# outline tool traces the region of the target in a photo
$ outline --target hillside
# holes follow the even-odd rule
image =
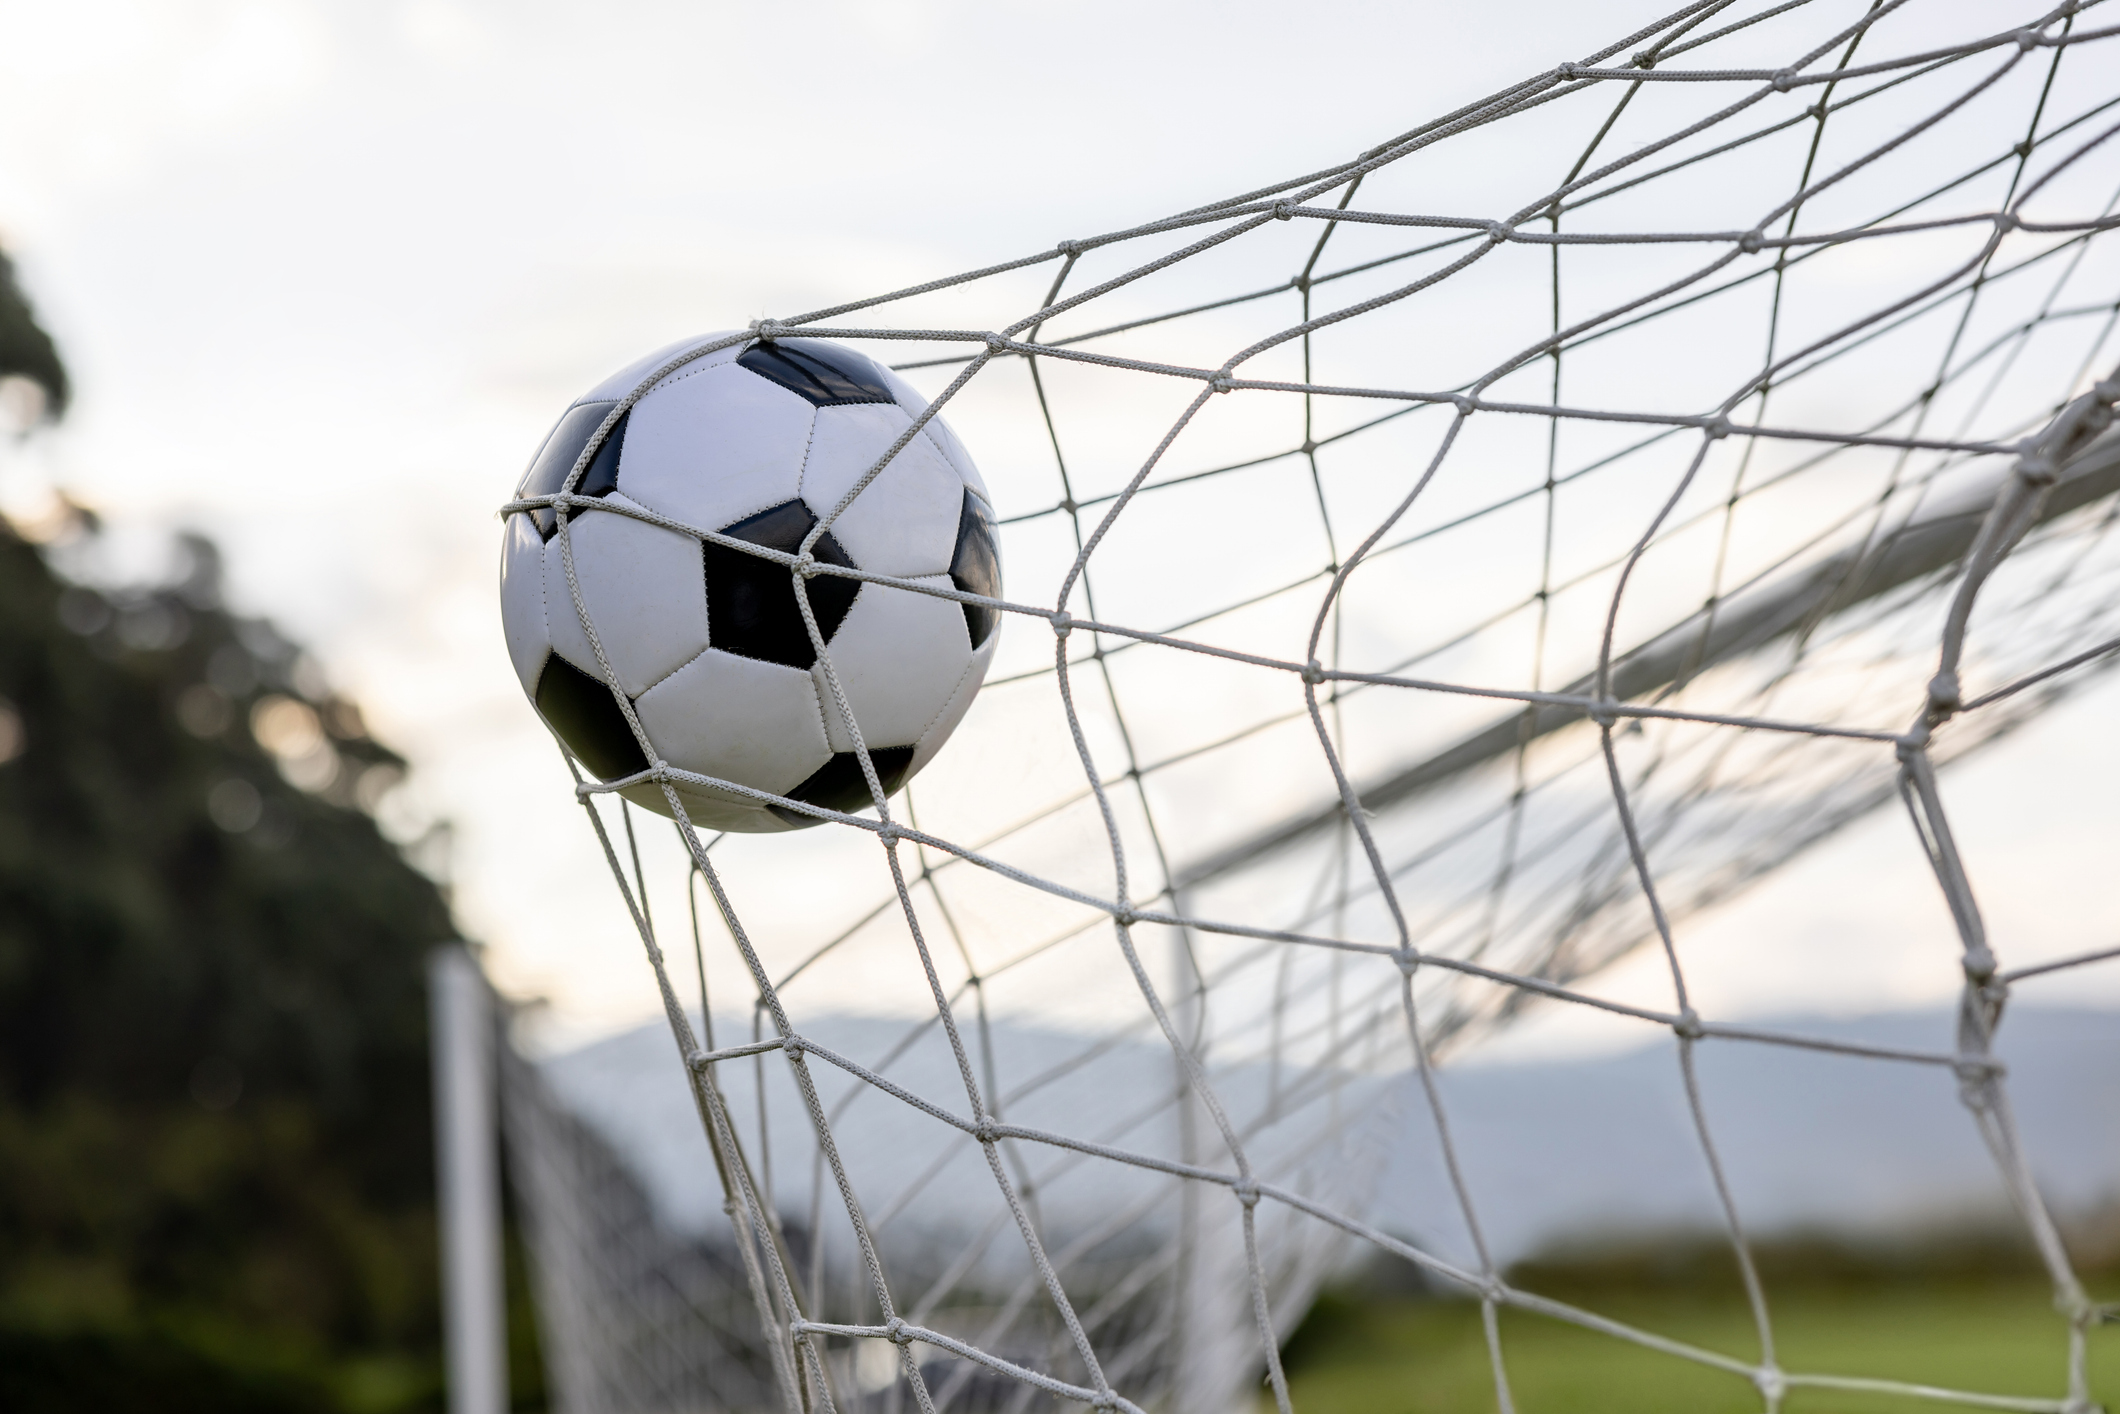
[[[1752,1229],[1766,1235],[1902,1236],[1968,1223],[1983,1232],[2007,1218],[2007,1198],[1948,1069],[1720,1040],[1698,1052],[1703,1099],[1734,1195]],[[1717,1230],[1719,1214],[1693,1131],[1671,1042],[1645,1030],[1641,1047],[1613,1055],[1533,1064],[1448,1066],[1438,1073],[1461,1165],[1490,1245],[1501,1260]],[[2103,1211],[2120,1195],[2120,1016],[2104,1011],[2014,1006],[1997,1042],[2027,1153],[2050,1201],[2072,1222]],[[633,1169],[669,1230],[694,1234],[721,1230],[719,1195],[666,1025],[655,1022],[544,1062],[554,1092]],[[1351,1130],[1341,1177],[1361,1173],[1361,1215],[1461,1263],[1472,1259],[1417,1081],[1403,1076],[1362,1091],[1367,1118]],[[948,1137],[908,1129],[903,1107],[880,1096],[850,1109],[834,1128],[869,1202],[896,1208],[901,1190],[918,1182],[941,1210],[974,1213],[991,1180],[969,1157],[930,1172]],[[1169,1080],[1168,1051],[1146,1038],[1099,1052],[1092,1064],[1009,1112],[1018,1123],[1101,1138],[1110,1094],[1147,1095]],[[1771,1024],[1792,1033],[1910,1049],[1948,1050],[1953,1016],[1939,1009],[1846,1018],[1784,1018]],[[989,1028],[1004,1089],[1090,1047],[1086,1039],[1003,1018]],[[1083,1220],[1124,1203],[1136,1178],[1131,1172],[1087,1165],[1045,1200],[1048,1221]],[[889,1053],[906,1026],[883,1018],[827,1016],[805,1019],[804,1033],[867,1061]],[[938,1042],[914,1048],[889,1071],[896,1083],[945,1106],[962,1105],[955,1071]],[[800,1124],[781,1124],[776,1169],[790,1211],[806,1209],[811,1152]],[[1217,1080],[1233,1115],[1250,1116],[1263,1098],[1262,1076],[1240,1067]],[[730,1103],[741,1124],[755,1124],[749,1084],[731,1085]],[[776,1079],[772,1099],[781,1114],[796,1114],[793,1089]],[[1124,1141],[1153,1150],[1159,1139],[1150,1125]],[[827,1099],[852,1086],[827,1074]]]

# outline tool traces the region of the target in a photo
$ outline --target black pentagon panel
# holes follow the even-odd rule
[[[890,403],[895,401],[873,364],[861,355],[812,341],[754,343],[736,361],[752,372],[794,392],[818,407],[860,403]]]
[[[994,514],[983,498],[969,487],[965,489],[957,539],[950,572],[953,583],[961,591],[998,599],[1001,589],[997,526]],[[999,625],[1000,612],[988,606],[966,603],[961,605],[974,650],[981,648]]]
[[[710,645],[728,652],[808,671],[817,656],[796,600],[792,573],[786,566],[730,548],[703,541]],[[806,503],[794,499],[722,528],[720,533],[777,551],[794,554],[817,521]],[[806,583],[807,597],[823,636],[828,642],[850,609],[861,587],[858,581],[820,575]],[[849,568],[858,568],[829,532],[820,537],[812,552],[817,561]]]
[[[551,434],[517,492],[520,497],[558,494],[582,451],[614,404],[600,401],[571,408]],[[611,429],[576,489],[578,494],[603,498],[615,490],[630,409]],[[548,506],[532,513],[541,538],[548,541],[556,530],[556,513]]]
[[[854,813],[873,806],[874,800],[855,752],[838,752],[819,770],[786,794],[789,798],[843,813]],[[902,788],[909,773],[915,748],[911,746],[870,748],[870,757],[887,798]],[[789,824],[801,827],[822,823],[817,818],[779,806],[768,806],[769,811]]]
[[[598,778],[606,781],[646,770],[649,762],[608,686],[556,654],[550,654],[540,672],[534,696],[536,708],[579,761]]]

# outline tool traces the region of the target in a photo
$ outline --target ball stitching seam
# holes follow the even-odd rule
[[[925,743],[929,733],[947,712],[975,668],[980,666],[978,656],[979,650],[975,649],[970,660],[949,693],[945,696],[942,704],[923,726],[915,738],[916,750]]]

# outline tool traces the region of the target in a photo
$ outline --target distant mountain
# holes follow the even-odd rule
[[[990,1027],[991,1058],[970,1037],[976,1071],[995,1080],[990,1101],[1008,1122],[1166,1159],[1182,1156],[1179,1071],[1167,1047],[1138,1040],[1122,1042],[999,1020]],[[708,1150],[668,1028],[658,1022],[551,1059],[540,1067],[553,1092],[634,1171],[669,1230],[694,1235],[719,1233],[726,1224]],[[815,1057],[809,1062],[858,1197],[889,1238],[900,1230],[952,1240],[1003,1211],[992,1176],[971,1137]],[[723,1064],[719,1078],[741,1137],[785,1212],[797,1220],[810,1209],[818,1156],[785,1060],[772,1055]],[[1264,1065],[1215,1072],[1213,1082],[1262,1173],[1347,1202],[1364,1189],[1377,1164],[1310,1171],[1326,1109],[1289,1104],[1278,1121],[1270,1110],[1272,1075]],[[831,1015],[803,1021],[804,1038],[879,1072],[890,1082],[956,1116],[970,1113],[962,1081],[939,1027],[891,1018]],[[1153,1201],[1174,1180],[1143,1169],[1025,1142],[1014,1147],[1044,1223],[1055,1233],[1080,1232],[1130,1204],[1151,1204],[1140,1220],[1151,1231],[1166,1218]],[[1389,1088],[1383,1078],[1342,1076],[1343,1084],[1374,1102]],[[749,1040],[749,1028],[718,1018],[717,1033],[724,1045]],[[1210,1137],[1195,1150],[1211,1165],[1228,1166]],[[761,1081],[768,1100],[762,1142],[757,1098]]]
[[[1988,1224],[2008,1216],[2007,1197],[1948,1068],[1717,1039],[1697,1049],[1703,1104],[1738,1207],[1749,1228],[1766,1236],[1813,1229],[1856,1236]],[[1572,1062],[1448,1069],[1441,1082],[1452,1130],[1483,1228],[1504,1261],[1554,1244],[1606,1240],[1632,1232],[1717,1228],[1720,1220],[1685,1099],[1673,1040],[1621,1054]],[[2120,1196],[2120,1013],[2012,1006],[1998,1034],[1997,1051],[2008,1066],[2007,1088],[2032,1166],[2051,1204],[2076,1215]],[[1425,1104],[1402,1095],[1402,1141],[1392,1144],[1376,1204],[1383,1225],[1420,1237],[1443,1252],[1462,1254],[1468,1245],[1441,1171]],[[1952,1051],[1954,1014],[1938,1009],[1843,1019],[1793,1017],[1760,1022],[1762,1029],[1928,1052]]]
[[[1853,1235],[1990,1224],[2008,1210],[2005,1196],[1948,1068],[1714,1039],[1698,1048],[1703,1104],[1738,1205],[1751,1229],[1765,1236],[1819,1229]],[[1619,1055],[1544,1064],[1446,1067],[1439,1080],[1466,1179],[1494,1254],[1505,1263],[1549,1247],[1651,1232],[1711,1229],[1720,1221],[1683,1095],[1673,1041],[1661,1040]],[[2057,1208],[2080,1213],[2120,1195],[2120,1013],[2012,1007],[1998,1041],[2014,1109],[2036,1172]],[[721,1230],[720,1194],[668,1030],[659,1023],[544,1062],[554,1092],[621,1155],[672,1230],[703,1234]],[[1455,1259],[1469,1260],[1469,1243],[1438,1159],[1432,1122],[1417,1086],[1404,1079],[1351,1082],[1347,1108],[1362,1115],[1336,1153],[1350,1173],[1375,1175],[1342,1186],[1368,1221]],[[885,1095],[864,1095],[834,1125],[865,1203],[878,1210],[926,1212],[932,1222],[973,1209],[992,1184],[968,1142]],[[1174,1080],[1167,1052],[1132,1042],[1100,1050],[1069,1077],[1009,1111],[1015,1121],[1155,1151],[1169,1135],[1147,1120],[1125,1135],[1117,1117],[1146,1109]],[[776,1191],[794,1212],[806,1209],[813,1151],[780,1058],[725,1065],[722,1084],[755,1143],[754,1073],[766,1074]],[[1848,1019],[1788,1018],[1760,1024],[1790,1033],[1935,1052],[1951,1050],[1953,1017],[1941,1009]],[[1003,1089],[1086,1050],[1086,1038],[1002,1022],[994,1030]],[[1064,1221],[1139,1197],[1139,1174],[1102,1162],[1078,1165],[1047,1219]],[[889,1053],[909,1024],[880,1018],[830,1017],[804,1031],[866,1064]],[[940,1044],[914,1048],[889,1075],[912,1092],[962,1114],[964,1093]],[[1223,1077],[1233,1109],[1250,1113],[1263,1098],[1262,1077]],[[853,1087],[820,1063],[830,1101]]]

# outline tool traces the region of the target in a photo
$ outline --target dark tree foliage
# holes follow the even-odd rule
[[[13,264],[4,254],[0,254],[0,377],[12,375],[27,377],[39,385],[47,395],[49,411],[54,417],[63,411],[70,395],[69,380],[50,335],[38,325],[16,282]]]
[[[238,621],[215,606],[207,547],[194,543],[196,570],[182,586],[111,598],[60,581],[35,547],[0,529],[0,692],[14,721],[14,758],[0,766],[0,1314],[18,1342],[40,1328],[66,1336],[40,1360],[0,1356],[0,1408],[33,1408],[9,1383],[64,1367],[112,1380],[106,1347],[134,1342],[149,1367],[225,1366],[208,1380],[257,1383],[226,1406],[246,1408],[319,1377],[346,1388],[302,1393],[284,1408],[401,1404],[433,1393],[436,1319],[423,957],[454,931],[440,890],[401,858],[355,801],[365,777],[398,768],[343,701],[307,701],[295,687],[296,654],[262,623]],[[316,794],[288,786],[251,728],[273,711],[317,723],[337,770]]]
[[[190,571],[169,585],[110,594],[66,582],[39,549],[0,522],[0,1409],[13,1412],[430,1410],[441,1405],[424,973],[427,951],[454,936],[444,893],[382,836],[366,809],[402,764],[364,733],[357,710],[317,686],[293,646],[264,623],[222,609],[212,546],[189,540]],[[0,290],[0,365],[50,346],[10,329],[12,285]]]

